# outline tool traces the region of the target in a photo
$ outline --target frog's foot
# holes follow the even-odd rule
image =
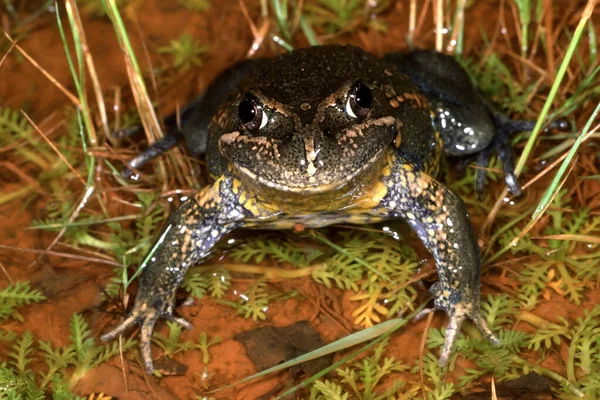
[[[123,169],[121,173],[123,177],[128,178],[134,175],[134,171],[158,156],[164,153],[176,145],[182,138],[181,134],[175,131],[169,133],[159,140],[151,144],[147,149],[137,156],[127,162],[127,166]]]
[[[531,131],[535,128],[536,121],[524,120],[512,120],[499,113],[494,115],[496,127],[496,134],[492,142],[484,149],[474,155],[475,164],[479,167],[476,172],[476,192],[479,198],[482,197],[485,180],[485,172],[489,162],[492,152],[496,151],[498,157],[502,163],[504,172],[504,179],[508,189],[512,195],[517,196],[521,195],[521,189],[515,173],[515,163],[513,150],[510,141],[510,137],[517,132]],[[563,119],[559,119],[550,123],[546,129],[554,129],[564,131],[570,126],[567,121]],[[474,159],[472,158],[465,160],[468,162]]]
[[[495,115],[496,135],[487,150],[482,151],[478,157],[477,162],[479,166],[484,167],[488,165],[489,157],[490,153],[489,149],[495,149],[498,156],[503,165],[504,173],[504,177],[508,190],[515,196],[521,195],[521,189],[516,177],[514,155],[510,141],[510,137],[517,132],[533,131],[537,121],[523,120],[512,120],[501,114]],[[569,126],[568,122],[562,118],[552,122],[547,126],[546,130],[553,129],[565,131]],[[485,171],[482,167],[477,172],[477,180],[476,187],[478,195],[482,194]]]
[[[475,310],[471,304],[468,305],[458,304],[448,311],[450,320],[446,328],[445,337],[445,342],[440,354],[439,365],[443,366],[447,363],[463,323],[468,317],[477,327],[483,335],[484,337],[495,345],[500,345],[501,343],[497,336],[490,330],[478,307]]]
[[[145,369],[148,374],[152,374],[154,370],[151,353],[151,341],[155,323],[161,317],[178,323],[187,329],[191,329],[193,325],[181,317],[174,317],[172,313],[173,308],[171,304],[162,312],[156,309],[150,308],[147,304],[143,304],[138,307],[136,303],[134,309],[126,319],[113,330],[101,336],[101,340],[106,341],[114,339],[129,328],[137,324],[141,327],[140,336],[140,349]]]
[[[486,169],[489,164],[489,160],[493,150],[495,150],[503,166],[505,182],[509,191],[515,196],[521,195],[521,189],[516,177],[514,170],[514,154],[509,139],[510,132],[499,129],[495,137],[490,145],[475,155],[475,164],[479,167],[476,171],[476,193],[480,199],[482,196],[485,180]]]
[[[454,305],[454,301],[458,296],[454,289],[441,290],[441,285],[439,282],[432,286],[431,291],[436,297],[434,303],[434,307],[425,309],[418,313],[415,319],[420,319],[432,312],[438,310],[445,310],[449,316],[450,320],[446,328],[444,345],[441,351],[439,361],[439,366],[444,366],[448,361],[462,325],[466,319],[470,319],[480,331],[484,337],[495,345],[500,345],[501,343],[497,336],[490,330],[485,319],[481,314],[478,301],[472,300],[468,295]]]

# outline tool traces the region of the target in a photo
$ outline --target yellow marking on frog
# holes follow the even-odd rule
[[[251,212],[254,217],[261,217],[270,215],[278,210],[277,206],[267,202],[263,199],[255,195],[251,192],[242,189],[239,198],[239,202],[243,208]]]
[[[319,151],[315,151],[315,147],[314,138],[306,138],[304,143],[305,151],[305,156],[308,163],[306,170],[307,174],[312,178],[317,169],[314,165],[314,160],[315,162],[318,152]],[[309,181],[310,183],[310,178]]]
[[[356,201],[356,207],[362,209],[372,209],[380,204],[382,200],[386,195],[388,191],[387,187],[381,180],[377,180],[374,184],[370,186],[368,190]]]
[[[438,175],[440,167],[440,160],[442,156],[443,150],[443,141],[439,131],[435,129],[434,134],[435,148],[433,156],[429,160],[426,164],[425,170],[429,175],[436,176]],[[431,111],[432,118],[436,116]]]
[[[250,198],[242,204],[245,209],[249,211],[256,217],[260,216],[261,212],[259,210],[257,206],[256,200],[254,198]]]
[[[190,231],[186,231],[185,235],[180,236],[182,240],[182,242],[180,246],[181,252],[181,254],[187,254],[191,251],[190,247],[191,241],[191,236],[188,232]]]
[[[402,121],[397,121],[395,127],[396,129],[396,133],[393,144],[396,149],[400,148],[402,141],[402,125],[403,127]]]
[[[391,169],[389,165],[387,165],[382,168],[381,173],[383,177],[387,177],[391,175]]]
[[[435,216],[435,222],[438,224],[444,224],[447,219],[448,215],[448,213],[447,212],[443,212]],[[436,209],[433,209],[433,211],[436,211]],[[439,208],[438,209],[439,211]]]
[[[234,194],[238,194],[240,188],[242,184],[238,179],[233,179],[232,184],[232,190]]]
[[[416,108],[425,108],[429,109],[429,107],[428,103],[426,99],[422,94],[416,93],[404,93],[404,98],[408,99],[413,101],[416,106]]]
[[[414,173],[409,173],[407,179],[409,180],[408,185],[410,191],[412,196],[415,197],[420,196],[424,192],[430,187],[432,182],[432,178],[428,175],[424,174],[420,174],[415,177]],[[430,193],[429,197],[432,202],[436,202],[436,193]]]
[[[446,232],[442,229],[439,229],[437,232],[437,239],[439,242],[443,242],[447,240],[447,236]]]
[[[204,188],[195,194],[195,200],[200,207],[207,208],[212,204],[217,203],[221,201],[221,197],[219,191],[220,186],[224,179],[222,176],[221,178],[217,179],[213,184]]]

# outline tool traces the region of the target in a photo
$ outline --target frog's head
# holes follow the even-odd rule
[[[371,55],[355,47],[328,46],[311,48],[295,51],[272,61],[266,61],[234,91],[226,105],[220,109],[213,123],[213,129],[218,129],[218,145],[222,155],[231,162],[243,180],[287,192],[307,194],[338,190],[378,166],[397,135],[399,123],[394,115],[398,115],[398,110],[394,110],[385,91],[393,74]]]

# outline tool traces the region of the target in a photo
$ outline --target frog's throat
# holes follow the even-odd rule
[[[377,168],[385,157],[383,157],[384,152],[390,148],[386,146],[378,150],[377,153],[359,168],[344,177],[325,184],[312,185],[307,182],[307,186],[295,187],[286,185],[266,179],[239,165],[234,165],[238,172],[242,181],[250,186],[257,186],[256,182],[267,188],[289,193],[306,195],[337,191],[357,180],[364,174]]]

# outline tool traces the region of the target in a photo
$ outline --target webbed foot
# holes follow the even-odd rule
[[[114,339],[128,329],[136,324],[140,326],[140,349],[145,369],[148,374],[152,374],[154,370],[151,353],[151,342],[155,323],[160,318],[164,318],[168,320],[176,322],[181,325],[186,329],[192,329],[193,325],[183,318],[173,316],[173,306],[169,305],[164,311],[160,312],[158,309],[150,307],[145,303],[138,306],[137,301],[134,308],[128,317],[115,328],[111,331],[101,336],[101,340],[106,341]]]
[[[451,304],[452,294],[448,295],[453,290],[445,290],[443,295],[435,290],[439,287],[439,283],[432,287],[432,291],[436,296],[434,307],[422,310],[414,319],[420,319],[432,312],[438,310],[445,310],[449,316],[450,320],[446,328],[444,345],[440,353],[439,361],[439,365],[443,366],[448,362],[462,325],[466,319],[470,319],[475,325],[486,339],[495,345],[500,345],[501,341],[489,328],[485,319],[481,313],[479,306],[479,301],[475,301],[466,299],[456,304]]]
[[[489,328],[478,307],[476,309],[471,305],[466,305],[458,304],[449,311],[448,312],[450,320],[446,328],[444,345],[441,351],[439,361],[439,366],[444,366],[448,361],[455,343],[458,337],[458,334],[463,323],[467,318],[471,320],[480,331],[485,338],[495,345],[500,345],[501,342],[498,338]]]
[[[503,166],[505,183],[510,193],[515,196],[521,195],[521,188],[518,182],[515,172],[515,163],[513,150],[510,141],[510,137],[517,132],[530,131],[534,129],[536,121],[522,120],[512,120],[500,113],[494,113],[496,128],[496,135],[490,144],[485,148],[472,156],[465,159],[466,164],[472,161],[479,167],[476,172],[476,180],[475,187],[478,198],[482,198],[484,192],[485,174],[486,169],[493,151],[495,150]],[[570,125],[565,119],[559,119],[550,123],[546,129],[553,129],[564,131],[568,129]]]

